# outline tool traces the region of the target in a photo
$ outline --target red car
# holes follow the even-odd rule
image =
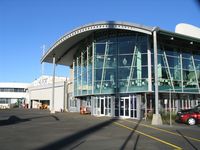
[[[200,104],[191,109],[187,109],[183,110],[177,112],[176,120],[177,122],[186,123],[190,125],[194,125],[200,123]]]

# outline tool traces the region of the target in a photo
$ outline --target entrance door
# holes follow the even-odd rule
[[[105,102],[104,100],[105,104],[105,116],[111,116],[111,97],[105,97]]]
[[[112,102],[111,97],[107,96],[103,97],[96,97],[94,100],[94,106],[93,110],[94,109],[93,113],[94,115],[105,116],[111,116],[111,108]]]
[[[138,117],[137,112],[137,101],[135,96],[131,96],[130,101],[130,116],[131,118],[135,118],[136,119]]]
[[[120,100],[120,117],[129,118],[130,116],[130,104],[129,97],[121,97]]]
[[[102,97],[100,99],[100,115],[104,116],[105,114],[105,109],[104,111],[105,107],[105,99],[106,98]]]
[[[119,108],[120,108],[119,114],[120,112],[119,116],[123,118],[133,118],[137,119],[138,117],[137,111],[138,113],[137,106],[137,100],[135,96],[130,96],[128,97],[121,97],[120,100],[119,104],[120,104]]]

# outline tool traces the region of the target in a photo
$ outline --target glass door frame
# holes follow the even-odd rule
[[[95,96],[94,103],[94,115],[101,116],[111,116],[112,114],[112,109],[111,111],[112,107],[112,97],[110,96],[97,96],[96,98]]]
[[[100,108],[99,106],[100,112],[99,116],[100,115],[101,116],[105,116],[105,97],[99,97],[99,101],[100,105],[99,104]],[[103,109],[102,107],[103,105]],[[103,112],[103,113],[102,114],[102,112]]]
[[[105,107],[104,108],[105,116],[111,116],[112,114],[112,109],[111,111],[112,107],[112,100],[111,96],[106,96],[104,101]]]
[[[119,103],[118,101],[119,107],[119,117],[122,118],[127,118],[138,119],[138,105],[137,96],[135,95],[130,95],[128,96],[123,96],[119,98]],[[126,111],[126,106],[125,104],[127,100],[128,102],[128,114]],[[123,111],[123,115],[120,114],[122,114],[121,111]],[[122,108],[121,104],[122,105],[124,106]],[[122,103],[121,102],[122,99]],[[124,110],[121,110],[122,109]],[[126,115],[127,114],[129,115]]]
[[[137,96],[133,95],[134,96],[130,96],[130,118],[137,119],[138,119],[138,108],[139,110],[138,105],[138,101]]]
[[[124,118],[130,118],[130,96],[128,97],[120,97],[119,100],[119,117]],[[126,104],[127,100],[128,102],[128,115],[125,114],[127,114],[126,109],[127,109]],[[122,114],[123,111],[123,116]]]

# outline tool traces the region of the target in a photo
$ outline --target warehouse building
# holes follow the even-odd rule
[[[27,97],[29,105],[29,108],[44,109],[49,109],[49,106],[52,105],[52,82],[53,78],[54,77],[50,76],[43,75],[41,76],[30,84],[28,88],[28,97]],[[67,78],[65,77],[55,77],[55,83],[54,90],[55,88],[55,93],[54,98],[55,96],[54,105],[54,111],[58,112],[62,112],[63,111],[66,109],[66,86]]]

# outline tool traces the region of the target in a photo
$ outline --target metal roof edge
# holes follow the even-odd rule
[[[60,38],[55,42],[54,43],[46,52],[42,57],[40,60],[41,63],[45,61],[44,60],[55,47],[61,43],[58,42],[62,41],[62,39],[74,32],[78,31],[76,30],[81,30],[82,28],[86,28],[91,26],[100,25],[123,25],[133,27],[135,27],[139,29],[145,30],[149,32],[153,32],[151,31],[155,28],[147,26],[146,26],[139,24],[126,22],[120,21],[99,21],[101,22],[96,22],[87,24],[76,28],[66,33]]]

